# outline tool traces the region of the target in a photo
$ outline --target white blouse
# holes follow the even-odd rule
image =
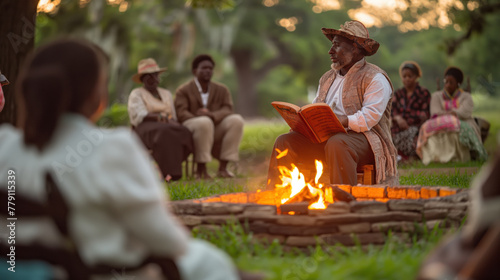
[[[158,92],[162,100],[159,100],[153,96],[150,92],[143,87],[141,87],[133,90],[130,95],[128,101],[128,110],[130,122],[133,126],[138,126],[143,120],[145,116],[149,113],[159,113],[166,117],[170,117],[175,120],[177,120],[173,99],[171,92],[163,88],[158,88]]]
[[[22,133],[9,125],[0,126],[0,182],[7,183],[8,170],[14,170],[16,193],[41,201],[45,201],[45,172],[50,171],[72,210],[69,219],[70,233],[85,263],[92,265],[98,263],[122,265],[135,265],[152,253],[174,257],[179,256],[186,251],[189,237],[183,226],[166,209],[166,194],[160,177],[137,137],[128,129],[102,129],[95,126],[82,116],[74,114],[68,114],[63,117],[50,143],[41,153],[32,146],[28,147],[24,145]],[[62,240],[50,220],[23,219],[17,220],[16,237],[18,242],[32,242],[39,241],[43,244],[54,245],[61,244]],[[7,229],[4,225],[0,230],[1,238],[6,241]]]

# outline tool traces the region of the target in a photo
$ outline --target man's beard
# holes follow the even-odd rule
[[[343,56],[343,58],[338,60],[337,62],[333,62],[331,65],[331,68],[337,71],[341,70],[343,68],[349,64],[353,60],[354,56],[352,52],[346,52]]]
[[[332,63],[331,66],[332,69],[338,71],[344,67],[345,66],[344,64],[340,64],[339,62],[335,63]]]

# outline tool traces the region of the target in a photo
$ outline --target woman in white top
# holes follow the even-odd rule
[[[131,91],[128,102],[128,110],[130,121],[139,137],[147,148],[152,150],[152,155],[159,167],[166,181],[177,180],[182,177],[182,163],[193,150],[193,145],[192,134],[188,129],[177,122],[177,118],[173,102],[172,94],[166,89],[158,87],[159,83],[159,74],[167,69],[165,68],[160,68],[153,58],[142,59],[138,64],[138,72],[131,78],[136,82],[144,85]]]
[[[106,64],[103,53],[94,46],[82,41],[65,39],[56,41],[38,49],[24,67],[24,71],[18,83],[20,91],[17,95],[20,108],[20,131],[9,125],[0,127],[0,182],[7,182],[9,169],[15,172],[16,194],[44,202],[46,198],[44,182],[46,172],[52,173],[69,207],[68,222],[70,235],[84,263],[89,266],[104,265],[115,267],[129,267],[137,265],[151,255],[171,258],[176,261],[183,279],[237,279],[234,266],[226,255],[208,243],[192,239],[169,211],[163,186],[138,138],[125,128],[110,130],[96,127],[93,122],[98,116],[106,101],[107,91]],[[16,242],[22,244],[39,243],[54,247],[63,246],[63,241],[53,223],[47,220],[23,218],[16,223]],[[1,240],[7,240],[7,229],[4,225],[0,230]],[[142,276],[136,276],[137,279],[147,279]]]

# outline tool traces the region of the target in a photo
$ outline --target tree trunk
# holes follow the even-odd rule
[[[236,104],[236,112],[245,117],[253,117],[258,116],[258,97],[256,87],[257,87],[258,79],[256,73],[252,68],[252,50],[236,50],[232,49],[231,54],[235,64],[238,83],[238,88]]]
[[[33,50],[34,46],[35,30],[37,7],[39,0],[1,0],[0,5],[0,69],[10,82],[10,85],[4,86],[5,106],[0,115],[0,124],[7,123],[16,124],[17,116],[17,109],[14,91],[15,93],[16,82],[21,66],[29,52]]]
[[[271,59],[266,61],[259,69],[253,69],[252,67],[254,55],[254,50],[250,49],[231,49],[231,55],[235,63],[238,81],[237,107],[237,112],[246,117],[254,117],[259,115],[257,86],[259,82],[266,77],[267,73],[279,65],[285,64],[294,65],[294,63],[291,59],[292,56],[289,52],[286,45],[277,38],[270,38],[278,50],[278,55]]]

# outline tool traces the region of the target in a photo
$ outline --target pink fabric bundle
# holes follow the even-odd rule
[[[460,129],[460,121],[456,116],[449,114],[444,115],[438,116],[428,120],[421,126],[418,137],[417,144],[417,154],[421,155],[421,147],[426,143],[428,138],[437,133],[442,132],[458,132]]]
[[[423,124],[421,133],[423,129],[424,134],[428,134],[430,136],[435,133],[442,131],[447,132],[453,132],[459,131],[460,127],[459,119],[453,115],[447,114],[448,115],[443,115],[430,119]]]

